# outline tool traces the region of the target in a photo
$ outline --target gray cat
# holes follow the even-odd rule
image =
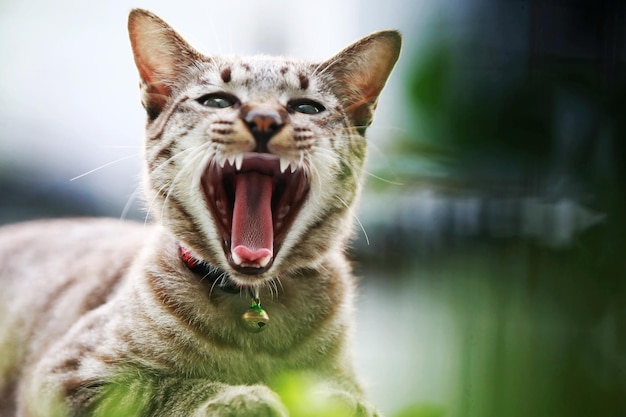
[[[309,374],[307,393],[337,405],[343,415],[378,416],[378,412],[366,401],[353,372],[349,344],[353,325],[355,282],[343,250],[351,235],[354,203],[359,193],[366,150],[365,131],[371,121],[378,97],[400,53],[401,38],[397,31],[380,31],[362,39],[321,64],[269,56],[242,57],[206,56],[193,49],[167,24],[148,11],[136,9],[129,16],[129,34],[141,82],[142,103],[147,112],[144,185],[146,201],[155,224],[148,226],[107,219],[79,219],[40,221],[0,228],[0,416],[288,416],[288,408],[271,387],[281,375],[299,373]]]

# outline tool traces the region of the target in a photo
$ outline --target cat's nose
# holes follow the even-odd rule
[[[285,124],[284,118],[279,111],[273,107],[267,106],[257,106],[242,110],[242,118],[252,134],[257,145],[256,152],[268,152],[267,145],[269,141]]]

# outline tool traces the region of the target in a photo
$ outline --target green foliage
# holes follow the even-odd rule
[[[319,388],[324,384],[319,378],[310,373],[302,372],[294,372],[280,375],[271,386],[279,396],[289,411],[291,417],[315,417],[319,416],[332,417],[345,417],[348,415],[344,406],[335,398],[327,397],[320,393]]]
[[[436,405],[428,404],[414,404],[403,409],[396,413],[393,417],[445,417],[447,414],[445,408]]]
[[[105,391],[103,393],[96,409],[93,414],[93,417],[138,417],[143,416],[145,411],[149,405],[144,398],[139,397],[134,390],[130,390],[122,377],[120,380],[106,385]]]

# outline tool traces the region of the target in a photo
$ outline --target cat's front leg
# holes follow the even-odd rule
[[[126,369],[120,372],[114,372],[114,376],[101,379],[96,376],[85,378],[78,372],[37,372],[32,375],[22,392],[18,415],[25,417],[67,417],[71,416],[92,417],[126,416],[141,417],[289,417],[289,413],[277,394],[265,385],[230,385],[199,378],[187,378],[180,376],[167,376]]]
[[[260,417],[287,417],[290,415],[276,393],[269,388],[263,385],[254,385],[250,386],[224,386],[208,401],[199,408],[192,416],[197,417],[237,417],[241,416]]]
[[[155,376],[135,378],[126,376],[106,384],[99,394],[89,412],[76,414],[92,417],[111,416],[116,415],[150,417],[289,417],[289,413],[277,394],[264,385],[232,385],[201,379],[190,379],[182,377],[173,377]]]
[[[343,384],[336,380],[330,379],[325,379],[313,385],[309,393],[310,397],[308,402],[318,407],[322,404],[319,415],[328,415],[346,417],[383,417],[375,407],[365,399],[361,391],[357,386],[345,381]],[[292,404],[288,403],[287,405],[292,409]]]
[[[277,394],[265,385],[239,386],[230,386],[224,385],[204,404],[194,413],[192,417],[238,417],[242,416],[251,417],[298,417],[302,415],[311,416],[315,415],[324,416],[347,417],[382,417],[372,405],[362,400],[359,396],[347,391],[338,388],[331,382],[328,381],[312,392],[310,398],[306,399],[307,395],[304,391],[298,393],[295,404],[288,403],[289,412]]]
[[[335,414],[337,415],[355,417],[383,417],[374,406],[366,401],[359,398],[350,393],[343,391],[339,391],[334,393],[333,393],[331,397],[333,401],[341,405],[341,411]]]

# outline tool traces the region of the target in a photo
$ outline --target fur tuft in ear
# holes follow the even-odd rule
[[[170,26],[157,16],[150,12],[142,9],[135,9],[130,12],[128,23],[129,35],[135,62],[141,78],[142,103],[148,114],[149,118],[153,120],[160,114],[171,95],[173,87],[178,79],[184,75],[186,69],[196,62],[206,59],[182,39]]]
[[[362,135],[372,120],[378,97],[399,56],[401,47],[401,36],[399,32],[394,30],[386,30],[373,33],[354,43],[321,65],[320,71],[332,77],[331,84],[337,92],[337,96],[342,98],[344,107],[350,116],[353,123]]]

